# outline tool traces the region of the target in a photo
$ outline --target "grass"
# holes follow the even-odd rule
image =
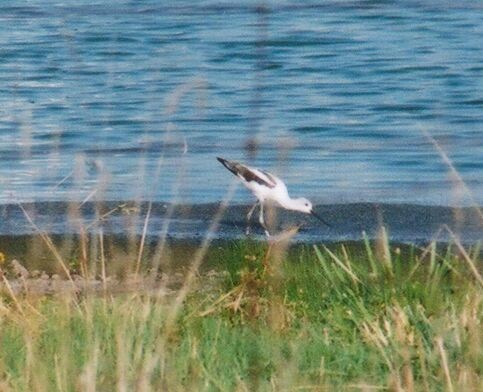
[[[392,247],[385,241],[350,248],[339,245],[329,248],[305,245],[288,249],[283,245],[241,241],[210,247],[205,258],[202,271],[195,277],[181,306],[174,312],[177,295],[162,296],[152,292],[133,292],[54,296],[14,295],[4,291],[0,298],[0,391],[148,390],[198,390],[202,391],[309,390],[477,391],[483,389],[482,320],[482,290],[478,247],[469,250],[431,245],[425,250]]]

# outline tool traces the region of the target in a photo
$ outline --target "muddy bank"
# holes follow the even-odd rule
[[[83,269],[91,274],[101,274],[103,259],[108,275],[125,277],[139,266],[144,271],[152,269],[171,274],[182,272],[189,267],[199,251],[202,244],[200,239],[159,238],[154,236],[149,236],[145,239],[140,257],[142,237],[138,235],[130,236],[112,234],[100,236],[95,233],[89,233],[83,236],[76,234],[52,234],[47,237],[39,234],[8,236],[0,235],[0,252],[4,253],[9,260],[17,259],[30,271],[40,270],[50,274],[65,274],[59,259],[74,273],[80,274]],[[246,239],[241,240],[214,239],[209,243],[200,267],[203,273],[212,269],[218,269],[229,254],[243,255],[246,249],[265,249],[269,246],[264,237]],[[339,250],[342,244],[354,255],[366,255],[366,248],[363,241],[345,241],[323,242],[317,243],[335,251]],[[296,241],[296,237],[291,239],[287,252],[293,255],[312,249],[311,243]],[[394,242],[391,246],[411,253],[412,244]],[[439,243],[442,248],[446,247],[446,243]],[[421,249],[427,245],[415,247]]]
[[[149,269],[155,269],[161,272],[172,274],[181,273],[189,266],[194,256],[200,247],[200,242],[193,240],[166,240],[150,237],[146,239],[141,250],[141,236],[105,235],[101,237],[97,234],[91,233],[84,236],[73,234],[53,234],[48,236],[39,234],[11,236],[0,236],[0,252],[4,254],[6,264],[11,260],[17,260],[31,272],[38,270],[50,275],[58,274],[65,277],[65,270],[63,265],[73,274],[87,273],[100,276],[102,272],[102,263],[105,263],[106,273],[110,276],[117,276],[123,279],[138,267],[145,273]],[[209,259],[218,257],[212,252],[229,244],[228,241],[215,240],[210,246],[210,252],[206,255]]]
[[[139,273],[131,272],[123,276],[118,274],[94,276],[89,274],[81,275],[74,271],[59,273],[49,273],[44,270],[30,270],[17,260],[3,261],[0,270],[0,293],[10,296],[23,295],[45,295],[114,294],[130,293],[145,294],[158,297],[172,296],[180,289],[185,281],[187,271],[182,269],[168,273],[155,271],[151,272],[144,270]],[[198,276],[192,283],[192,288],[199,292],[209,290],[218,285],[228,272],[209,269],[202,274],[202,285]]]

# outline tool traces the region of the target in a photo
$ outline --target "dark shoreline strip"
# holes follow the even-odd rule
[[[473,207],[454,208],[450,207],[397,204],[353,203],[349,204],[316,205],[315,209],[317,213],[334,224],[331,228],[324,227],[310,217],[302,214],[276,209],[275,230],[281,230],[297,225],[303,225],[296,239],[301,242],[323,242],[356,241],[361,239],[363,230],[371,238],[377,236],[378,228],[385,226],[392,241],[407,243],[418,243],[435,241],[450,242],[450,236],[443,228],[447,226],[465,243],[474,243],[483,240],[483,225]],[[59,202],[27,203],[22,205],[34,222],[46,233],[63,235],[78,234],[81,227],[89,232],[96,233],[101,227],[105,235],[122,235],[128,233],[141,234],[148,206],[148,202],[116,201],[107,201],[97,203],[89,202],[79,207],[79,203]],[[148,229],[149,237],[159,237],[168,218],[169,222],[168,236],[175,239],[196,241],[205,236],[209,221],[219,208],[219,203],[184,205],[177,205],[172,208],[172,215],[167,214],[171,209],[169,203],[153,202]],[[0,236],[35,235],[35,231],[17,204],[0,205]],[[250,205],[230,205],[223,217],[219,230],[214,237],[218,239],[235,239],[244,238],[245,218]],[[262,234],[254,222],[255,233]]]

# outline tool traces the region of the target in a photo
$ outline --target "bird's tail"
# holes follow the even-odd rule
[[[229,161],[225,159],[218,157],[217,156],[217,160],[221,163],[230,171],[234,174],[237,175],[237,165],[239,165],[235,162]]]

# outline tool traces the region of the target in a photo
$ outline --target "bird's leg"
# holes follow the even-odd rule
[[[257,201],[251,208],[249,211],[247,215],[247,220],[246,235],[249,235],[250,231],[250,222],[252,215],[259,203],[259,201]]]
[[[259,221],[261,225],[264,229],[265,233],[268,238],[270,237],[270,235],[267,228],[265,224],[264,217],[263,203],[260,203],[260,210]]]

